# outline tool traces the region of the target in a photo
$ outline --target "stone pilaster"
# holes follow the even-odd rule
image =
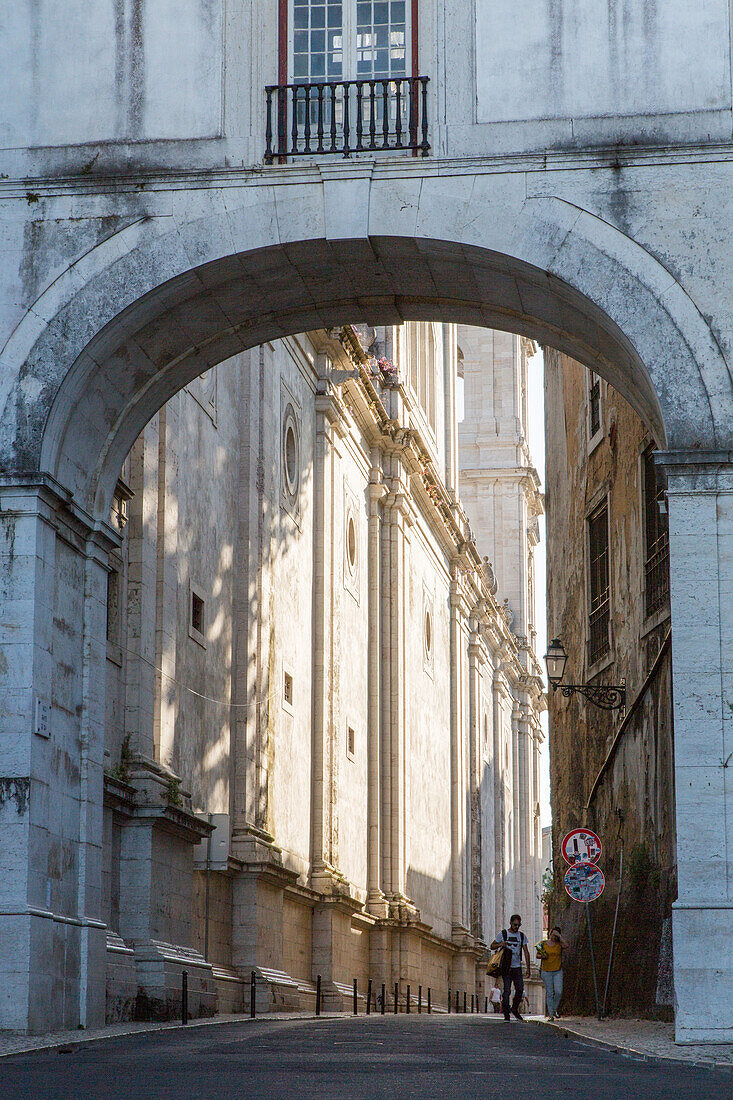
[[[0,938],[5,946],[0,958],[0,1027],[34,1032],[104,1023],[105,927],[102,917],[101,864],[105,687],[107,552],[119,542],[112,529],[92,521],[51,478],[35,480],[19,478],[0,485],[0,571],[2,576],[3,612],[0,627],[0,660],[4,697],[3,736],[0,745],[0,822],[3,832],[3,873],[0,883]]]
[[[673,907],[674,966],[677,1042],[733,1042],[733,957],[729,948],[733,938],[733,554],[733,457],[730,453],[666,452],[657,457],[667,473],[671,570],[670,574],[673,635],[675,788],[676,798],[678,898]]]
[[[470,636],[469,651],[469,754],[470,798],[470,928],[472,935],[478,939],[482,938],[483,920],[482,831],[481,774],[482,753],[481,748],[480,700],[480,670],[483,654],[479,631],[473,630]]]
[[[465,739],[468,733],[463,712],[463,672],[464,662],[463,643],[464,623],[469,612],[462,586],[458,567],[453,564],[450,595],[450,660],[451,816],[451,882],[453,939],[457,942],[463,941],[469,930],[470,917],[467,893],[470,869],[470,808],[468,804],[470,778],[465,749]]]
[[[333,453],[335,435],[340,431],[340,411],[332,388],[328,382],[321,381],[316,399],[314,558],[313,690],[312,833],[312,886],[318,891],[330,893],[336,873],[337,853],[334,849],[333,817],[336,807],[333,713],[333,592],[334,576],[333,549],[330,533],[333,529],[334,515]]]
[[[369,481],[368,562],[368,713],[367,749],[368,754],[367,829],[367,908],[376,916],[386,916],[386,901],[381,883],[380,859],[381,849],[381,716],[381,657],[383,626],[381,610],[381,587],[382,583],[381,554],[382,523],[380,503],[387,491],[381,480],[381,468],[373,465]]]
[[[412,520],[412,509],[406,484],[402,481],[399,463],[395,460],[397,467],[391,480],[389,493],[383,500],[384,521],[383,536],[383,613],[385,617],[383,631],[386,643],[383,647],[383,758],[383,819],[385,826],[383,840],[383,891],[394,905],[406,901],[406,805],[405,801],[406,731],[406,621],[408,536],[407,530]]]

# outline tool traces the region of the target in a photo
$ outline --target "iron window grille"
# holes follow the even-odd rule
[[[653,447],[649,446],[643,454],[644,480],[645,548],[646,551],[645,570],[645,606],[646,616],[650,617],[667,604],[669,597],[669,543],[668,518],[666,512],[664,476],[657,471],[653,459]]]
[[[610,585],[608,523],[608,511],[607,502],[603,502],[588,519],[589,577],[588,665],[594,665],[610,651]]]
[[[589,391],[589,428],[591,440],[600,431],[601,425],[601,400],[600,377],[594,373],[591,373],[591,377]]]

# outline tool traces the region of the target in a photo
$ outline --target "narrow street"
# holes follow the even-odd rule
[[[456,1097],[466,1100],[494,1097],[573,1098],[602,1098],[698,1096],[710,1100],[732,1096],[733,1074],[666,1062],[647,1062],[574,1041],[549,1028],[482,1017],[428,1017],[424,1015],[248,1023],[175,1030],[92,1042],[72,1047],[10,1057],[0,1062],[0,1094],[7,1100],[53,1100],[60,1097],[138,1100],[170,1100],[193,1096],[198,1100],[286,1100],[331,1100]]]

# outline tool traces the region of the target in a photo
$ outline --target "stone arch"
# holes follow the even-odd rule
[[[658,261],[612,226],[560,198],[527,198],[512,176],[478,175],[347,178],[336,171],[330,179],[318,173],[273,187],[265,177],[239,189],[206,188],[196,197],[194,217],[190,201],[167,195],[165,214],[152,203],[148,214],[83,257],[45,290],[0,352],[0,462],[7,471],[52,474],[91,512],[104,515],[122,459],[139,431],[164,402],[199,372],[239,351],[287,334],[357,320],[387,322],[436,318],[521,332],[565,351],[606,377],[644,418],[660,444],[679,449],[724,450],[732,446],[733,394],[729,370],[704,318],[679,283]]]

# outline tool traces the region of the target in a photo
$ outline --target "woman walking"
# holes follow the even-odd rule
[[[560,926],[554,926],[549,933],[548,939],[544,942],[541,966],[541,975],[545,984],[547,1004],[547,1016],[551,1021],[555,1019],[562,994],[563,984],[562,955],[563,949],[568,946],[561,934]]]

